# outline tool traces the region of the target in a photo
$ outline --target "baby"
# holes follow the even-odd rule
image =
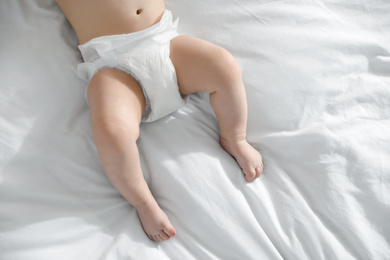
[[[207,91],[220,128],[220,145],[236,159],[244,174],[246,182],[250,182],[259,177],[263,170],[262,157],[246,140],[247,111],[246,96],[240,69],[231,54],[222,48],[208,42],[185,35],[179,35],[177,31],[177,20],[173,22],[171,12],[165,9],[164,0],[56,0],[76,33],[80,44],[79,48],[85,61],[77,67],[79,76],[89,82],[87,90],[87,100],[90,107],[93,132],[99,156],[108,178],[128,202],[135,207],[145,232],[150,239],[156,241],[166,240],[176,235],[176,231],[166,215],[161,209],[154,198],[143,176],[136,142],[139,136],[139,126],[141,122],[149,122],[159,119],[180,108],[186,101],[185,95],[200,91]]]

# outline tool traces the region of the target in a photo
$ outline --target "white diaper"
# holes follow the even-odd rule
[[[103,36],[91,40],[79,47],[85,62],[78,65],[78,76],[88,82],[98,70],[106,68],[115,68],[124,71],[134,77],[143,89],[146,101],[146,106],[142,121],[147,122],[154,121],[163,117],[177,110],[185,104],[186,99],[180,95],[177,82],[176,71],[169,57],[170,53],[170,41],[175,37],[179,35],[177,30],[178,24],[178,18],[173,23],[171,11],[166,10],[163,15],[160,22],[144,30],[128,34]]]

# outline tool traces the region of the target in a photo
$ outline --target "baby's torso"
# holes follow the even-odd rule
[[[107,35],[124,34],[140,31],[149,27],[160,21],[165,9],[164,0],[117,0],[113,1],[101,0],[57,0],[57,2],[74,29],[78,37],[80,45],[94,38]]]

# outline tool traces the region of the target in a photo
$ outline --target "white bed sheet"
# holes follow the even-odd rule
[[[249,116],[248,139],[263,155],[265,167],[262,177],[253,183],[246,184],[237,163],[218,145],[218,127],[207,97],[204,93],[192,95],[189,104],[182,109],[156,122],[142,124],[139,146],[144,174],[157,200],[177,229],[177,237],[162,243],[151,242],[144,233],[135,211],[112,186],[106,177],[99,161],[91,131],[89,109],[83,97],[85,83],[76,77],[75,67],[82,60],[77,48],[77,38],[58,7],[53,0],[2,0],[0,7],[0,259],[390,259],[390,2],[386,0],[369,1],[361,0],[304,1],[300,0],[219,0],[211,1],[167,0],[166,5],[180,21],[180,31],[213,42],[226,48],[235,56],[242,68],[248,97]]]

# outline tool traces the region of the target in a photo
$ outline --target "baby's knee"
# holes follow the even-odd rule
[[[222,81],[227,85],[231,84],[231,82],[234,86],[237,82],[237,81],[241,81],[242,75],[241,69],[240,68],[237,62],[231,53],[221,47],[218,47],[218,49],[215,53],[215,58],[217,69],[220,75]]]
[[[139,136],[139,125],[130,121],[132,120],[127,120],[119,119],[114,116],[111,117],[103,117],[96,119],[92,122],[93,128],[95,133],[98,132],[107,139],[112,140],[119,139],[117,140],[122,141],[124,137],[132,139],[135,143]]]

